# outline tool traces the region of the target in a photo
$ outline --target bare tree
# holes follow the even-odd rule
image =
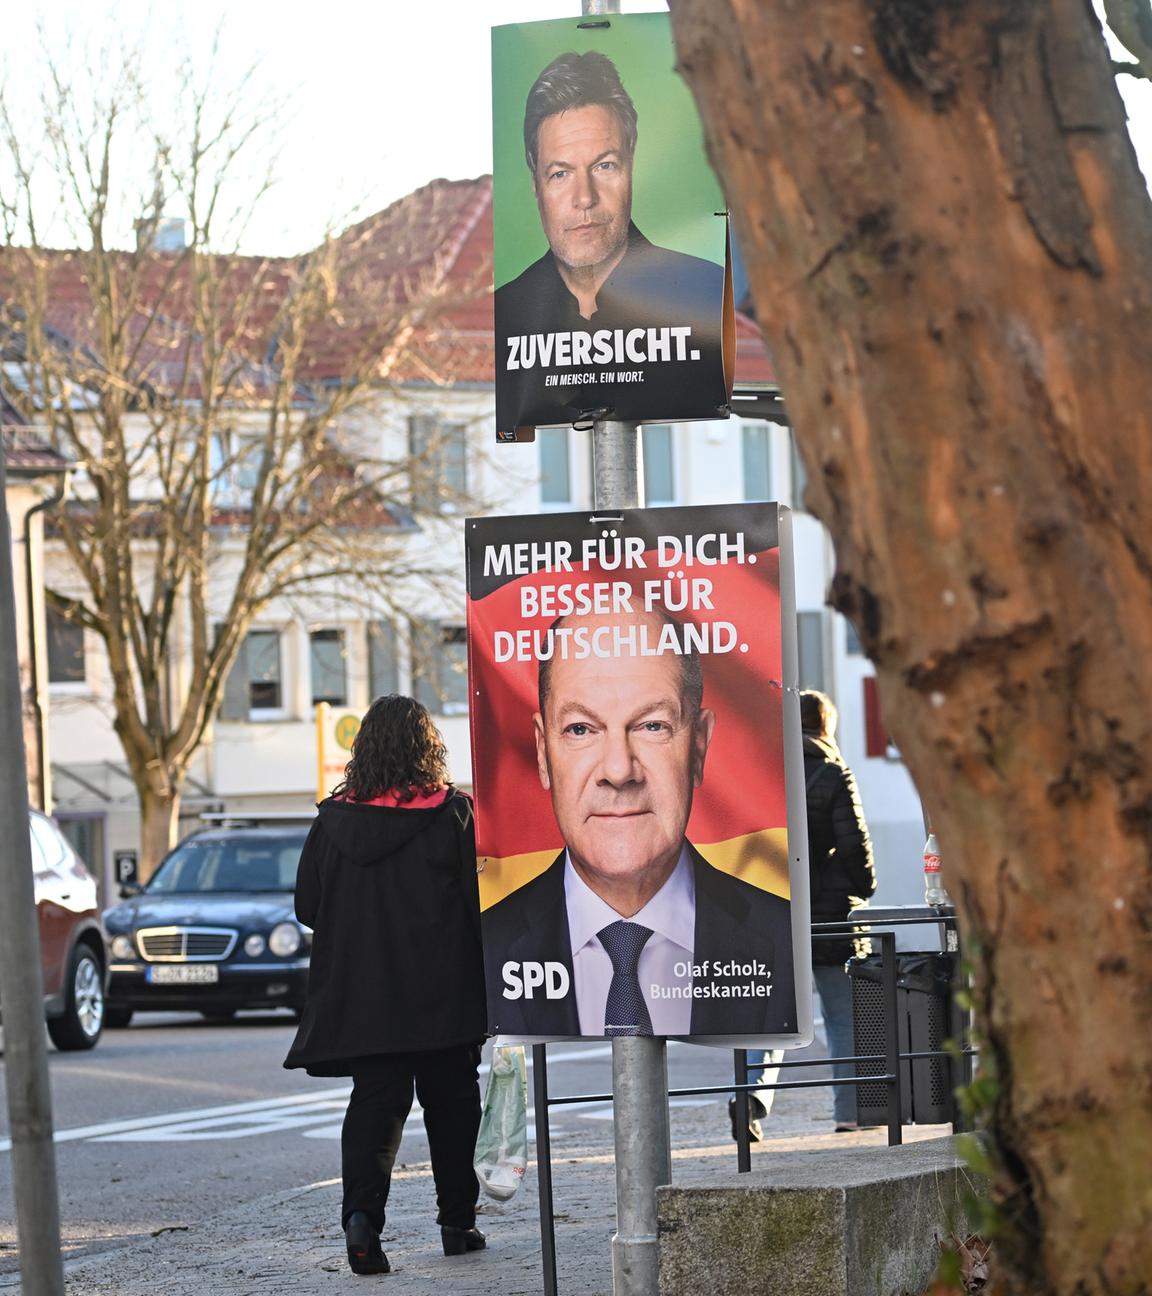
[[[433,477],[440,449],[434,433],[412,454],[383,454],[378,412],[382,395],[413,374],[435,382],[453,344],[452,312],[487,284],[489,266],[462,275],[450,240],[463,221],[457,189],[437,185],[295,258],[244,257],[234,250],[257,203],[272,187],[269,106],[250,107],[246,85],[227,93],[187,64],[176,78],[175,112],[162,112],[147,93],[138,61],[129,55],[88,78],[73,78],[48,59],[37,130],[21,121],[16,105],[0,104],[8,180],[1,199],[6,241],[0,252],[0,329],[6,393],[55,445],[81,463],[75,498],[55,523],[79,585],[50,592],[60,608],[100,637],[112,679],[114,724],[141,802],[144,875],[171,845],[188,768],[215,715],[228,671],[260,609],[301,590],[340,587],[377,607],[410,594],[413,580],[443,580],[450,558],[420,557],[409,543],[413,478]],[[63,216],[76,250],[64,252],[47,247]],[[182,239],[164,251],[173,209],[183,216]]]
[[[1152,546],[1152,451],[1146,390],[1152,322],[1152,217],[1099,26],[1086,0],[960,0],[956,2],[671,0],[679,60],[702,111],[712,157],[728,194],[758,309],[810,474],[806,501],[831,529],[838,561],[831,602],[851,618],[879,672],[886,718],[931,813],[974,962],[984,1050],[976,1089],[992,1138],[1000,1226],[998,1291],[1064,1296],[1147,1292],[1152,1268],[1152,720]],[[1145,1],[1117,5],[1149,32]]]

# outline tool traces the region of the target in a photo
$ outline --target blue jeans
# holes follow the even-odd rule
[[[813,967],[814,982],[821,1004],[829,1057],[850,1057],[855,1055],[851,981],[841,965]],[[784,1055],[782,1050],[749,1050],[747,1056],[749,1084],[773,1085],[779,1077],[779,1065]],[[833,1114],[837,1124],[857,1120],[856,1086],[838,1085],[833,1088]],[[769,1088],[748,1091],[764,1105],[766,1115],[770,1112],[776,1090]],[[833,1078],[852,1077],[855,1073],[854,1064],[833,1065]]]
[[[841,965],[814,966],[813,973],[822,1008],[829,1057],[850,1057],[855,1054],[852,1005],[852,982]],[[833,1112],[837,1124],[857,1120],[856,1085],[838,1085],[833,1088]],[[833,1067],[833,1078],[850,1077],[855,1074],[855,1066],[851,1064],[840,1064]]]

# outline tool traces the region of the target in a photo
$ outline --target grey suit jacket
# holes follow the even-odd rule
[[[765,965],[771,972],[769,997],[723,997],[713,994],[692,999],[690,1035],[758,1035],[796,1031],[797,1016],[789,902],[713,867],[688,843],[694,874],[696,900],[693,961],[698,965]],[[543,873],[482,913],[490,1032],[531,1036],[572,1036],[581,1034],[572,970],[572,959],[564,887],[564,852]],[[548,999],[538,987],[532,997],[505,998],[504,964],[548,961],[563,963],[569,974],[569,991],[562,999]],[[736,989],[761,978],[732,970],[731,974],[698,978],[696,985]]]

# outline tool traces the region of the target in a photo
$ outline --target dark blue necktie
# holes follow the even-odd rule
[[[613,965],[613,974],[606,1000],[604,1033],[608,1036],[651,1036],[653,1032],[649,1011],[640,986],[637,973],[639,959],[644,946],[653,933],[650,929],[633,922],[618,920],[598,932],[598,937]]]

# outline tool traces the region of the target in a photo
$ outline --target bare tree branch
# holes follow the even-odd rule
[[[53,534],[71,563],[73,585],[52,593],[53,601],[101,639],[107,655],[115,726],[145,814],[145,855],[156,850],[146,822],[173,815],[189,766],[221,702],[225,680],[255,618],[272,603],[307,591],[352,587],[372,615],[394,610],[416,583],[442,592],[453,574],[407,545],[418,498],[435,485],[443,438],[431,435],[415,454],[384,442],[376,412],[406,376],[443,384],[445,347],[458,346],[451,315],[469,296],[489,291],[486,265],[465,285],[453,265],[462,215],[449,196],[435,190],[422,206],[407,200],[293,258],[251,257],[234,252],[244,223],[274,182],[271,169],[253,165],[274,153],[275,107],[259,101],[249,80],[222,87],[216,65],[199,72],[188,60],[167,84],[177,90],[176,127],[151,112],[136,53],[129,49],[90,84],[45,54],[42,139],[32,138],[0,94],[0,145],[16,187],[1,203],[5,241],[0,251],[0,341],[5,395],[61,449],[82,463],[73,502],[55,518]],[[44,246],[42,208],[50,188],[61,188],[79,246],[64,253]],[[174,210],[185,214],[186,245],[178,251],[157,251],[155,238]],[[183,688],[169,689],[169,665],[182,661]],[[137,212],[120,210],[125,194],[139,194]]]
[[[1113,60],[1113,70],[1146,79],[1152,79],[1152,0],[1102,0],[1106,20],[1110,30],[1137,62],[1130,64]]]

